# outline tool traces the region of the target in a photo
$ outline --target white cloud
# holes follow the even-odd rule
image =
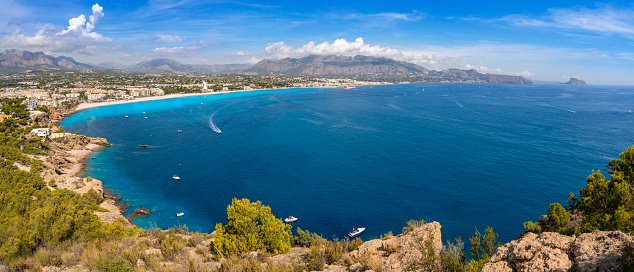
[[[518,76],[529,77],[534,76],[534,74],[527,71],[523,71],[523,72],[512,73],[512,75]]]
[[[69,25],[66,30],[61,31],[56,35],[63,36],[73,36],[80,37],[88,39],[92,39],[98,42],[108,42],[112,39],[104,37],[100,34],[93,31],[100,19],[104,17],[103,8],[97,4],[92,6],[92,10],[93,14],[89,17],[89,21],[87,23],[86,20],[85,15],[81,14],[81,15],[75,18],[71,18],[69,21]]]
[[[481,73],[500,73],[504,72],[500,69],[498,68],[493,69],[489,69],[488,67],[481,65],[474,65],[466,64],[465,63],[464,68],[468,70],[473,69]]]
[[[198,40],[194,45],[187,47],[163,47],[157,48],[152,51],[150,55],[162,55],[160,56],[169,55],[180,55],[182,56],[187,55],[191,55],[202,48],[214,45],[218,45],[215,43],[203,40]]]
[[[92,10],[93,14],[88,18],[90,19],[86,26],[87,31],[93,31],[95,27],[98,22],[104,17],[103,8],[97,4],[92,5]]]
[[[247,56],[251,54],[246,52],[240,51],[232,53],[232,55],[241,56]]]
[[[55,26],[47,23],[36,32],[32,36],[21,32],[20,28],[10,34],[0,37],[0,48],[17,48],[25,50],[39,51],[43,51],[47,53],[63,53],[72,52],[80,54],[89,54],[98,47],[93,46],[95,45],[109,42],[113,40],[98,33],[93,31],[100,19],[104,16],[102,7],[95,3],[92,8],[93,13],[89,18],[88,23],[84,14],[69,20],[69,26],[65,29],[59,26]]]
[[[283,42],[269,44],[265,49],[266,54],[273,58],[279,59],[289,57],[302,57],[306,55],[338,55],[351,56],[360,55],[391,58],[397,60],[411,62],[421,65],[433,65],[437,63],[433,52],[417,51],[406,51],[394,49],[377,45],[373,45],[365,44],[362,38],[358,38],[353,42],[349,42],[344,39],[336,39],[333,43],[325,42],[318,44],[312,41],[300,47],[296,48],[287,45]]]
[[[549,9],[547,14],[542,16],[512,15],[501,18],[501,20],[516,26],[541,27],[548,27],[589,31],[599,33],[620,34],[634,39],[634,8],[616,8],[610,5],[603,4],[599,4],[594,8],[588,8],[579,6],[571,8],[555,8]]]
[[[254,57],[252,57],[246,61],[247,63],[251,64],[255,64],[261,61],[262,59]]]
[[[162,54],[183,54],[192,52],[201,48],[197,46],[192,46],[190,47],[163,47],[157,48],[152,51],[153,53]]]
[[[182,40],[182,38],[178,36],[175,35],[173,36],[169,34],[155,34],[154,36],[153,34],[152,40],[156,42],[167,43],[181,42]]]

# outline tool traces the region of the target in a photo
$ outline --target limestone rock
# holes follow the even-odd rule
[[[538,235],[531,233],[525,234],[518,239],[510,242],[498,248],[488,263],[484,266],[482,271],[573,271],[621,271],[621,250],[626,242],[634,241],[633,237],[620,231],[593,231],[595,232],[582,234],[577,238],[550,232],[542,233]]]

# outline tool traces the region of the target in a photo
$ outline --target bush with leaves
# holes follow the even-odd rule
[[[475,234],[476,235],[469,239],[471,246],[470,252],[473,259],[467,264],[467,268],[471,271],[480,271],[484,265],[491,257],[495,252],[495,251],[501,244],[497,242],[498,234],[494,232],[493,228],[487,227],[483,236],[476,228]]]
[[[251,202],[247,199],[239,199],[234,198],[231,205],[227,206],[228,223],[224,224],[220,223],[216,225],[215,231],[214,249],[221,254],[228,255],[246,253],[251,251],[264,250],[274,254],[285,253],[290,250],[290,225],[286,224],[272,214],[269,206],[262,205],[260,201],[255,202]]]

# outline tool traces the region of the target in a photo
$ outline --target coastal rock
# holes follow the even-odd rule
[[[631,235],[623,233],[620,231],[607,232],[603,231],[595,231],[591,233],[581,235],[577,240],[574,249],[574,260],[577,266],[578,271],[621,271],[622,248],[627,244],[634,242],[634,239]]]
[[[569,78],[571,79],[567,82],[563,84],[570,85],[587,85],[585,81],[583,80],[582,80],[575,78]]]
[[[612,271],[621,271],[622,248],[626,243],[634,241],[633,237],[620,231],[594,231],[596,232],[582,234],[578,238],[551,232],[547,232],[539,234],[527,233],[523,235],[518,239],[510,242],[498,248],[487,264],[481,270],[485,272],[494,271]]]
[[[150,214],[150,210],[146,208],[141,207],[134,209],[133,213],[136,214],[140,216],[146,216]]]

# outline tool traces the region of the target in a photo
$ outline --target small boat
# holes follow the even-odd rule
[[[298,220],[299,219],[292,216],[288,216],[290,217],[284,219],[284,220],[286,223],[290,223],[294,222]]]
[[[182,212],[180,212],[175,215],[179,217],[184,215],[184,213]]]
[[[146,119],[149,117],[146,117],[148,116],[144,117]]]
[[[128,115],[125,115],[125,118],[128,118]]]
[[[176,180],[180,180],[180,177],[176,176],[178,175],[173,175],[173,179]]]
[[[178,133],[182,133],[182,130],[178,130]]]
[[[349,86],[345,88],[346,90],[350,89],[354,89],[357,87],[353,86]]]
[[[353,229],[348,235],[349,237],[353,237],[359,235],[365,231],[365,228],[353,228]]]
[[[142,148],[146,148],[149,146],[147,145],[140,145],[138,147]]]

